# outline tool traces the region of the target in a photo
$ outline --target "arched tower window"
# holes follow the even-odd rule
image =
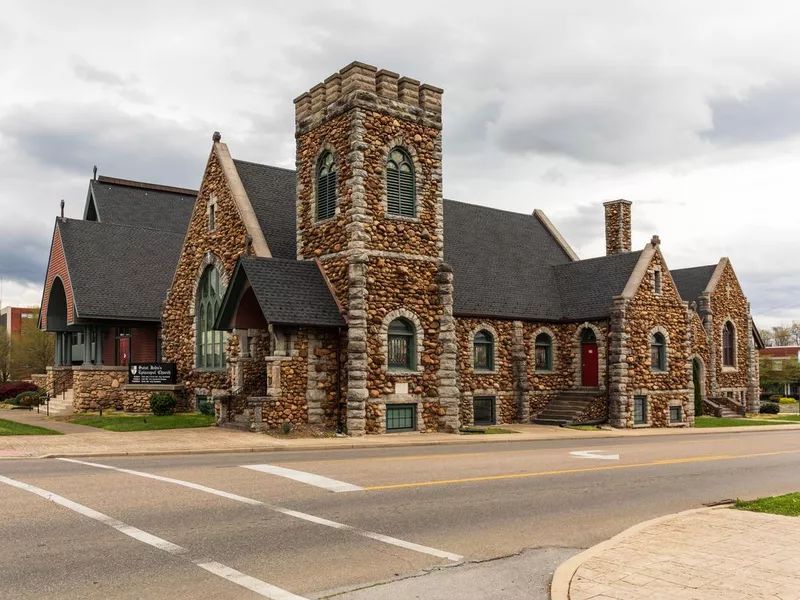
[[[535,340],[535,371],[551,371],[553,366],[552,353],[552,338],[546,333],[540,333]]]
[[[397,318],[391,322],[388,328],[388,368],[396,370],[412,370],[415,366],[415,354],[416,350],[415,329],[413,324],[404,318]]]
[[[332,218],[335,216],[336,206],[337,172],[335,159],[331,152],[325,152],[320,158],[317,166],[316,209],[316,221]]]
[[[197,292],[196,319],[196,364],[198,368],[212,368],[221,369],[225,367],[225,353],[224,332],[213,329],[214,321],[220,306],[222,296],[219,272],[213,265],[209,265],[202,274]]]
[[[387,200],[387,210],[388,214],[397,216],[416,217],[416,198],[414,166],[407,152],[399,146],[390,151],[386,172]]]
[[[731,367],[735,366],[735,331],[733,323],[729,321],[725,323],[723,331],[723,365],[727,367]]]
[[[491,333],[485,330],[481,330],[474,335],[474,369],[478,371],[492,371],[494,368],[494,339]]]
[[[651,337],[651,369],[657,371],[666,371],[666,341],[664,336],[661,332],[656,332]]]

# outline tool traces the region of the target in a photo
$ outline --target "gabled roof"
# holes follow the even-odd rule
[[[706,288],[718,265],[715,264],[669,271],[682,299],[687,302],[698,301],[701,294]]]
[[[233,159],[235,166],[270,250],[274,258],[297,259],[296,231],[296,172],[292,170]]]
[[[69,219],[58,220],[57,224],[66,260],[70,267],[70,280],[74,297],[75,319],[106,319],[140,321],[160,321],[163,303],[174,273],[183,242],[184,234],[99,222]]]
[[[100,176],[97,180],[91,180],[83,219],[95,220],[108,224],[147,228],[185,234],[194,208],[197,192],[192,190]]]
[[[569,320],[589,320],[609,317],[613,298],[622,294],[643,252],[636,251],[588,259],[554,267],[555,277],[560,293],[562,312],[562,318]]]
[[[267,322],[280,325],[302,325],[322,327],[344,327],[346,324],[317,262],[289,259],[242,256],[238,261],[222,302],[215,325],[218,329],[230,329],[230,323],[247,285],[251,287]]]

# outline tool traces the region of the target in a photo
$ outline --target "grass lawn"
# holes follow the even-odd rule
[[[738,419],[734,418],[722,418],[702,416],[696,418],[695,427],[700,428],[727,427],[741,427],[767,425],[779,425],[790,424],[793,420],[783,419],[766,419],[760,420],[753,418],[746,419],[742,418]],[[799,419],[792,419],[796,421]]]
[[[21,435],[62,435],[62,433],[60,432],[44,428],[15,422],[2,419],[0,419],[0,436]]]
[[[800,493],[792,493],[787,495],[763,498],[752,501],[737,501],[733,507],[736,509],[764,513],[770,513],[788,516],[800,516]]]
[[[195,413],[184,413],[166,416],[114,414],[101,416],[85,415],[74,416],[69,419],[70,423],[89,426],[117,432],[122,432],[156,430],[186,428],[206,427],[214,424],[215,420],[214,416]]]

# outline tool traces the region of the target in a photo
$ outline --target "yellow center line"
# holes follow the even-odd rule
[[[696,462],[701,462],[770,456],[792,454],[799,454],[800,449],[750,454],[730,455],[723,455],[687,458],[671,459],[642,463],[615,465],[526,473],[486,476],[456,479],[427,481],[399,484],[393,484],[363,487],[364,491],[370,491],[442,485],[464,483],[517,479],[591,472],[627,469]]]

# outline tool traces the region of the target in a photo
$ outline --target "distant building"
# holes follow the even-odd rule
[[[24,321],[27,319],[32,319],[35,321],[38,317],[39,309],[27,307],[5,307],[0,310],[0,328],[4,328],[8,333],[13,335],[21,333]]]
[[[789,362],[800,363],[800,346],[777,346],[775,347],[767,347],[760,350],[759,355],[761,359],[768,363],[768,367],[773,371],[783,371],[785,365]],[[785,396],[799,397],[800,393],[800,384],[797,382],[787,382],[782,384],[778,384],[781,390],[773,389],[764,391],[775,392],[779,391]]]

